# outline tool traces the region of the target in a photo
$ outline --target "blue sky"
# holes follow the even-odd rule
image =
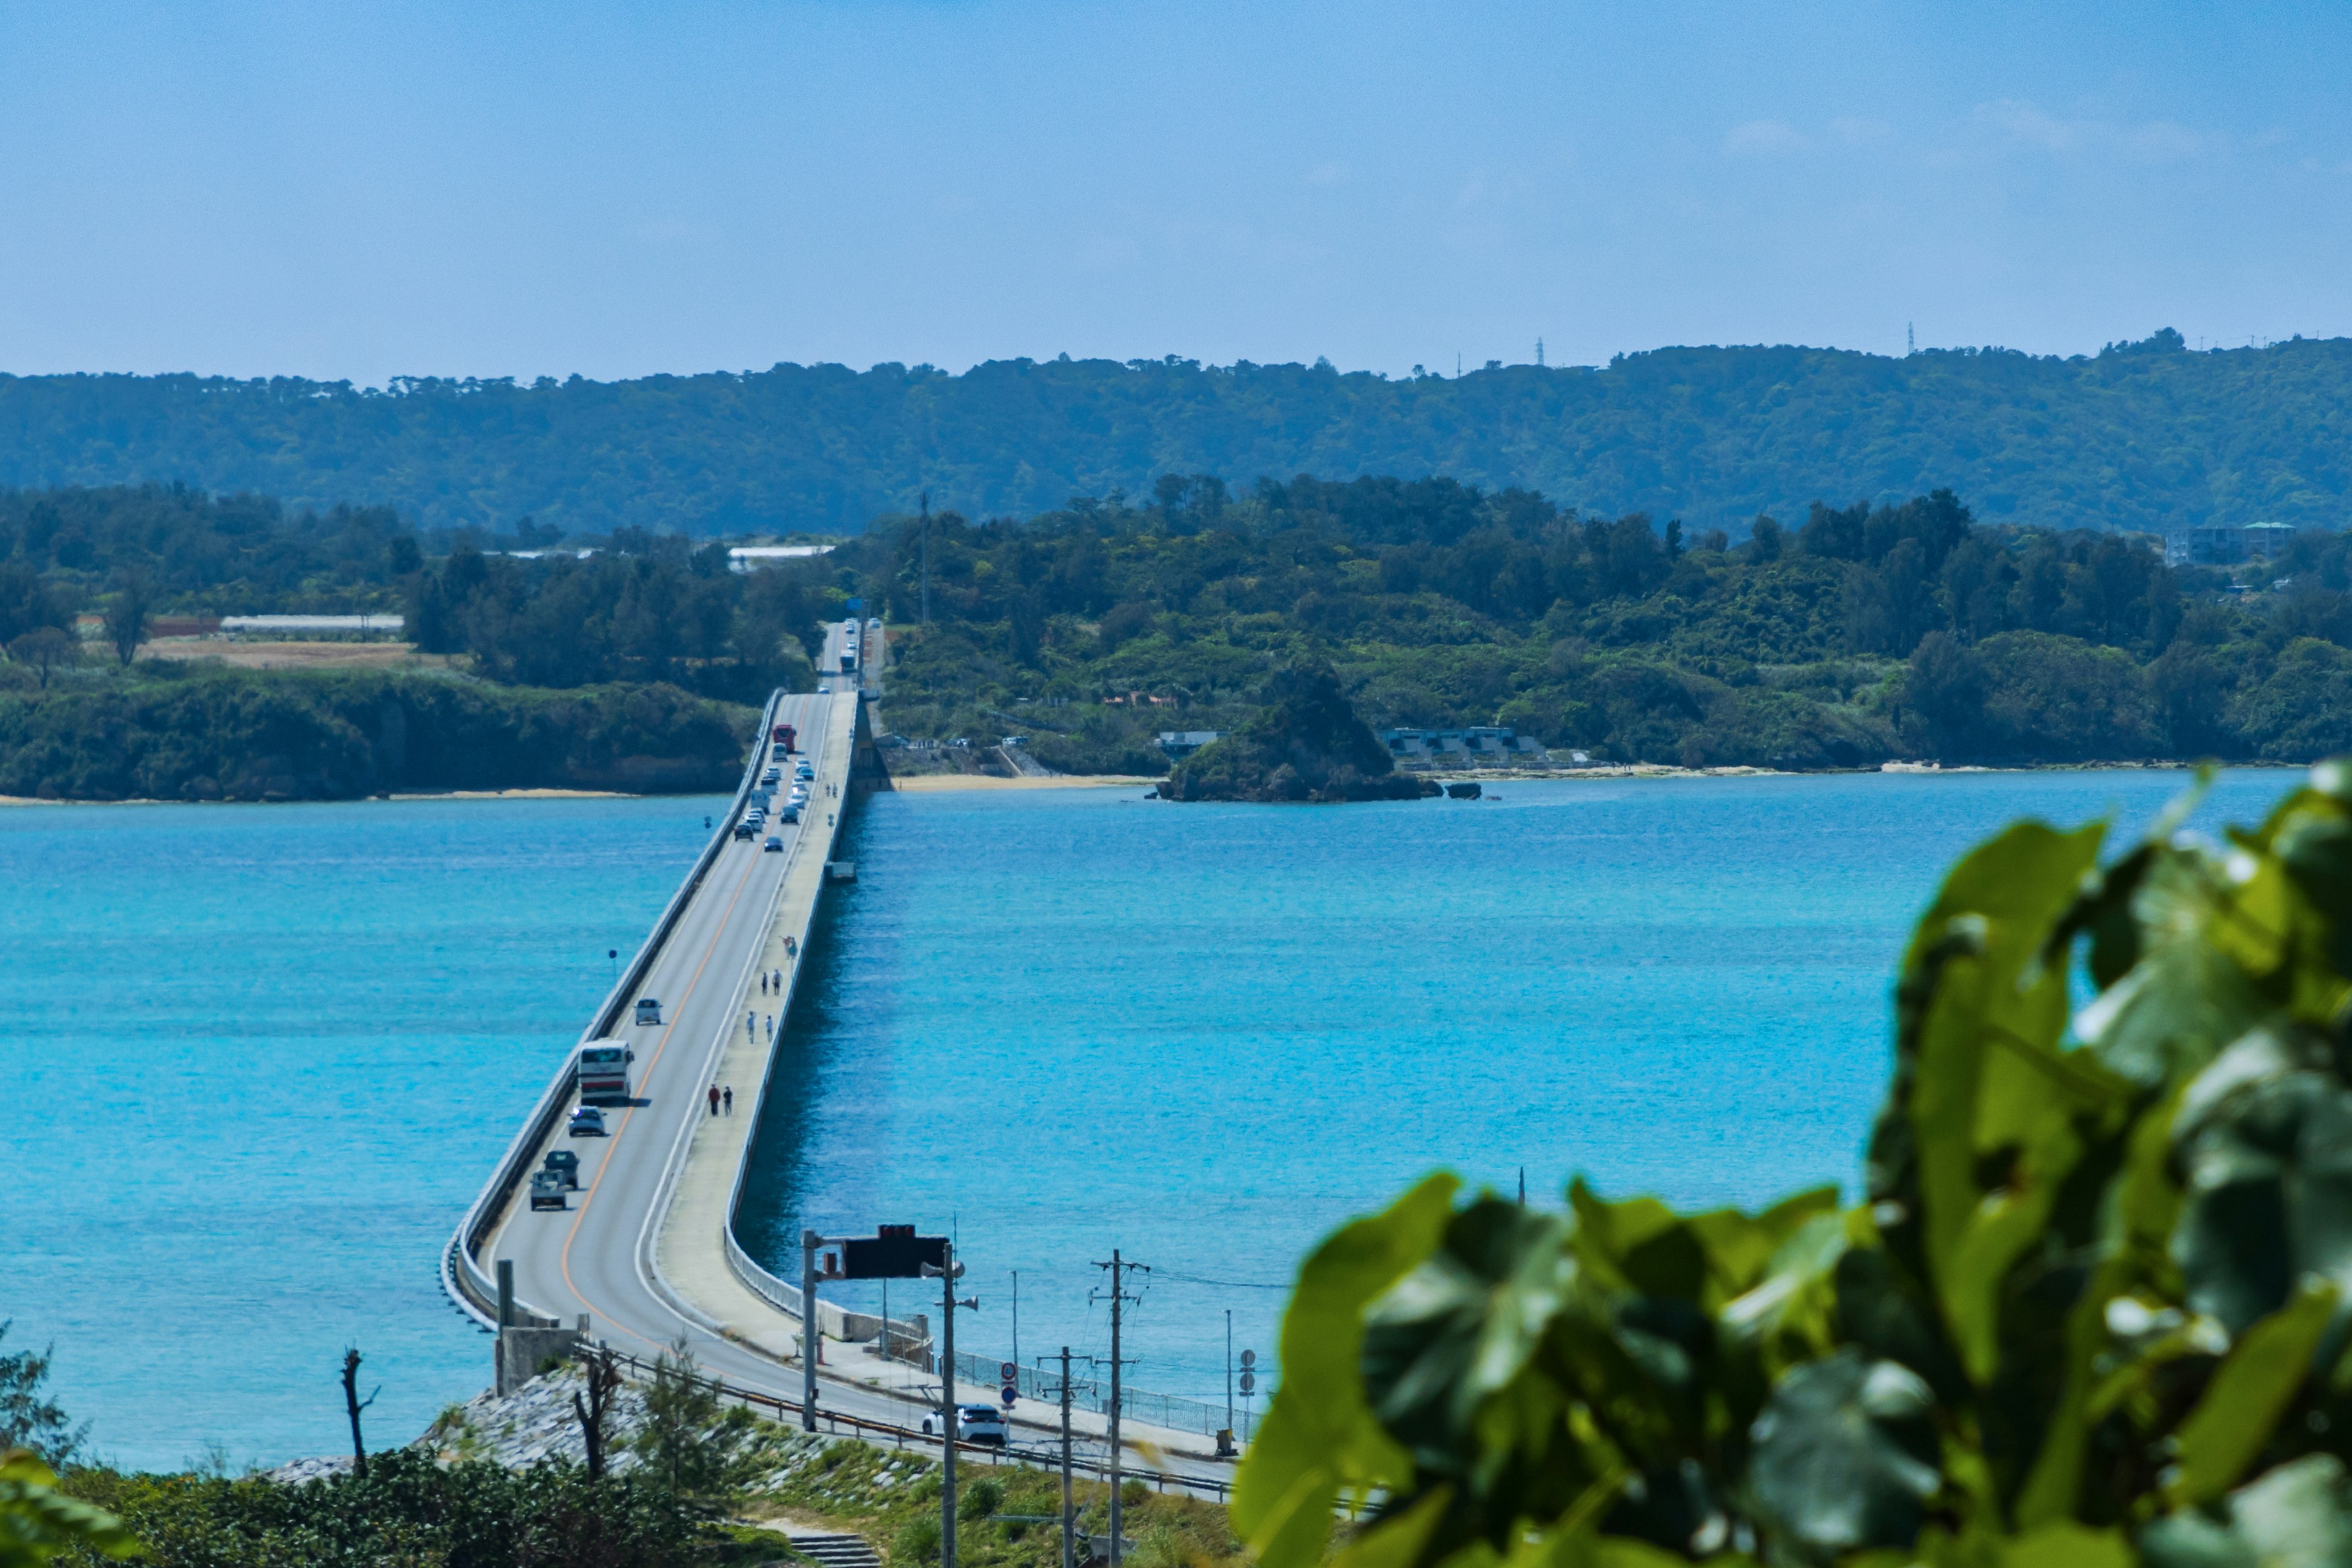
[[[1309,361],[1393,372],[1496,360],[1587,363],[1666,343],[1793,342],[1899,353],[1906,339],[2074,353],[2169,324],[2206,342],[2352,331],[2352,8],[2269,5],[1689,5],[1055,3],[607,5],[15,6],[0,26],[0,369],[288,374],[379,383],[394,374],[630,375],[824,361],[969,363],[1013,354]]]

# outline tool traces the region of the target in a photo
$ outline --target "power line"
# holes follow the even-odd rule
[[[1273,1290],[1287,1290],[1292,1288],[1288,1282],[1262,1282],[1219,1279],[1167,1272],[1155,1273],[1155,1279],[1179,1282],[1223,1288]]]

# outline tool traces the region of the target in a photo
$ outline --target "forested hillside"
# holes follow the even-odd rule
[[[1211,474],[1243,490],[1263,477],[1443,474],[1491,489],[1521,487],[1607,516],[1636,510],[1738,534],[1759,511],[1790,518],[1813,500],[1887,502],[1949,486],[1986,521],[2041,528],[2169,531],[2208,521],[2343,526],[2352,502],[2352,340],[2294,341],[2263,348],[2194,353],[2168,331],[2087,358],[2035,357],[2002,350],[1928,352],[1900,359],[1801,348],[1675,348],[1625,357],[1604,368],[1494,367],[1457,378],[1340,374],[1326,366],[1010,360],[953,376],[924,366],[800,366],[616,383],[402,380],[382,392],[307,381],[72,375],[0,378],[0,484],[37,487],[154,482],[276,495],[291,510],[390,506],[427,530],[535,526],[578,536],[629,526],[703,533],[760,530],[858,531],[878,516],[915,510],[921,493],[972,517],[1046,511],[1078,495],[1144,495],[1169,470]]]
[[[2125,537],[1982,525],[1946,489],[1888,507],[1812,505],[1792,527],[1761,519],[1745,543],[1642,517],[1580,517],[1526,490],[1481,494],[1448,480],[1292,481],[1234,500],[1213,478],[1167,480],[1146,508],[1092,500],[1016,525],[933,520],[929,547],[930,625],[920,626],[924,546],[917,525],[890,525],[801,568],[815,592],[856,593],[896,620],[886,719],[908,736],[1027,734],[1035,755],[1071,771],[1158,772],[1155,731],[1244,727],[1288,667],[1328,660],[1374,727],[1507,724],[1599,760],[1806,768],[1866,766],[1900,757],[2008,764],[2200,757],[2304,761],[2352,747],[2352,536],[2309,533],[2277,567],[2243,574],[2167,567],[2157,553]]]
[[[137,739],[179,789],[229,788],[212,765],[270,728],[268,679],[194,683],[85,644],[61,663],[33,631],[144,593],[155,608],[402,607],[422,652],[451,665],[415,691],[658,687],[748,704],[778,684],[804,689],[820,626],[857,597],[893,622],[883,722],[906,737],[989,740],[1018,732],[1048,765],[1074,772],[1160,773],[1160,730],[1246,730],[1281,693],[1286,672],[1329,666],[1357,712],[1376,727],[1505,724],[1603,762],[1864,767],[1895,758],[2013,763],[2199,758],[2300,761],[2352,749],[2352,533],[2305,533],[2278,563],[2234,571],[2169,567],[2137,537],[1984,522],[1952,491],[1754,519],[1744,539],[1634,514],[1580,514],[1529,489],[1481,490],[1447,479],[1266,481],[1237,495],[1213,475],[1160,475],[1147,502],[1097,496],[1020,521],[891,520],[825,554],[743,574],[729,571],[724,550],[677,535],[621,531],[590,556],[490,554],[461,541],[444,553],[380,510],[294,511],[262,500],[147,489],[0,495],[0,776],[50,790],[121,790],[154,771],[123,749]],[[337,741],[316,754],[358,757],[380,697],[289,685]],[[382,760],[302,773],[347,786],[403,774]],[[411,733],[458,733],[404,694]],[[551,698],[493,702],[518,725]],[[562,763],[566,777],[601,776],[591,758]]]

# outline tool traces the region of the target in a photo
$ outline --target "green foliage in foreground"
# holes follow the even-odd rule
[[[2326,763],[2259,829],[2211,847],[2173,837],[2177,818],[2102,866],[2102,829],[2016,825],[1963,859],[1921,921],[1899,974],[1895,1073],[1868,1150],[1866,1201],[1846,1209],[1825,1189],[1761,1212],[1678,1215],[1653,1199],[1608,1202],[1578,1183],[1562,1216],[1528,1211],[1433,1175],[1388,1211],[1339,1230],[1308,1260],[1283,1325],[1284,1383],[1239,1479],[1234,1523],[1267,1568],[1307,1568],[1324,1555],[1339,1495],[1379,1493],[1378,1521],[1342,1549],[1343,1568],[1781,1563],[1949,1568],[2310,1568],[2352,1561],[2352,768]]]
[[[0,1568],[35,1568],[72,1552],[90,1559],[121,1559],[141,1554],[139,1543],[113,1515],[58,1491],[57,1475],[29,1449],[0,1450]]]
[[[390,1563],[435,1568],[667,1568],[728,1561],[716,1551],[719,1537],[688,1503],[644,1474],[609,1476],[592,1484],[579,1467],[549,1462],[514,1472],[481,1460],[445,1466],[411,1450],[372,1455],[364,1481],[347,1475],[292,1487],[264,1479],[76,1472],[68,1482],[73,1493],[117,1515],[159,1568],[378,1568]]]
[[[735,784],[757,712],[659,685],[545,691],[428,674],[225,670],[152,661],[123,673],[75,669],[37,690],[29,678],[0,688],[0,795],[68,799],[338,799],[400,790],[570,787],[650,793],[729,790]]]

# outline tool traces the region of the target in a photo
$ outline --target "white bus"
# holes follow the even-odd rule
[[[625,1103],[630,1100],[629,1065],[635,1055],[623,1041],[607,1039],[588,1042],[580,1048],[577,1068],[578,1094],[583,1103],[603,1101]]]

